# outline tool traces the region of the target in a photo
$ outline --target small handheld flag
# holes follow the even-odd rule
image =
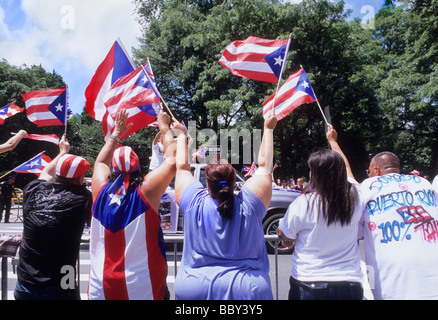
[[[282,69],[286,58],[287,51],[289,46],[290,40],[276,40],[264,39],[250,36],[245,40],[232,42],[225,50],[219,62],[222,66],[229,69],[234,75],[247,78],[258,81],[273,83],[278,83],[281,76]]]
[[[13,170],[12,169],[13,172],[22,173],[31,173],[35,174],[39,177],[44,168],[53,160],[51,158],[43,154],[45,152],[43,152],[22,164]]]
[[[21,108],[13,103],[11,103],[0,109],[0,124],[4,124],[4,121],[9,118],[15,115],[24,111],[24,108]]]
[[[249,177],[253,175],[256,171],[257,170],[257,166],[256,166],[255,162],[253,162],[249,170],[245,176],[245,177]]]
[[[197,157],[204,158],[205,158],[206,152],[206,148],[204,147],[201,148],[195,151],[192,155],[192,160],[195,161]]]
[[[49,142],[54,144],[59,145],[59,141],[60,141],[57,135],[53,134],[44,135],[34,134],[29,134],[25,137],[28,139],[34,140],[43,141]]]
[[[26,93],[22,95],[26,105],[26,111],[28,119],[39,127],[65,125],[67,124],[67,111],[68,107],[67,94],[67,88],[62,89],[58,89],[35,91]]]
[[[265,119],[267,119],[272,109],[275,108],[275,113],[278,120],[281,120],[299,106],[306,103],[317,101],[314,93],[304,69],[301,69],[290,76],[279,90],[278,93],[271,96],[263,103],[263,115]]]

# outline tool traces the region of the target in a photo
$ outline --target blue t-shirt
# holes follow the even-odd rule
[[[231,219],[224,219],[217,210],[217,203],[208,193],[199,182],[194,182],[183,191],[179,204],[184,217],[184,244],[183,257],[175,283],[175,293],[176,299],[190,300],[203,299],[217,300],[262,299],[273,299],[269,275],[269,262],[263,235],[262,221],[267,212],[263,203],[252,191],[245,187],[235,197],[233,214]]]

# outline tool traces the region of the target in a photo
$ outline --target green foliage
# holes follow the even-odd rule
[[[272,39],[286,39],[291,35],[292,42],[281,83],[303,65],[322,107],[330,106],[332,122],[339,134],[339,142],[349,159],[357,180],[365,179],[369,155],[386,150],[399,154],[404,174],[416,168],[424,174],[435,175],[438,153],[438,0],[413,0],[387,1],[375,17],[373,30],[362,28],[358,19],[351,21],[342,1],[318,0],[305,0],[298,4],[273,0],[189,0],[134,0],[137,8],[137,19],[145,29],[139,46],[133,50],[136,64],[150,60],[156,77],[158,87],[176,119],[195,122],[198,129],[210,128],[219,133],[219,129],[261,129],[263,124],[262,104],[276,89],[276,85],[236,77],[218,63],[225,47],[233,41],[246,39],[249,35]],[[276,178],[308,176],[307,159],[311,152],[326,147],[324,122],[316,102],[299,107],[279,123],[275,133],[275,160],[280,166],[275,172]],[[66,86],[56,72],[48,73],[40,67],[13,67],[3,60],[0,64],[0,103],[4,105],[15,100],[22,107],[21,94],[27,91]],[[103,144],[103,137],[99,123],[84,112],[69,120],[68,135],[74,153],[85,156],[92,164]],[[23,141],[15,151],[0,156],[3,172],[45,149],[54,155],[58,151],[47,144]],[[63,127],[37,128],[22,114],[7,121],[0,132],[1,141],[6,141],[10,134],[24,128],[32,133],[56,133],[61,136]],[[142,160],[142,170],[147,170],[150,147],[157,129],[146,128],[126,139],[123,143],[132,146]],[[199,147],[201,137],[192,148]]]

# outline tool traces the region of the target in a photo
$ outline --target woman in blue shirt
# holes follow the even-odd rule
[[[278,120],[273,116],[265,120],[263,138],[259,156],[259,167],[254,175],[244,185],[241,191],[235,196],[233,192],[235,181],[235,169],[229,164],[224,162],[208,164],[205,170],[207,190],[192,176],[188,159],[187,141],[184,128],[178,124],[179,131],[177,146],[177,169],[175,187],[176,197],[184,217],[184,244],[183,257],[175,282],[175,299],[188,300],[208,300],[273,299],[269,276],[269,262],[265,246],[262,222],[270,202],[272,192],[271,173],[273,158],[273,131]]]

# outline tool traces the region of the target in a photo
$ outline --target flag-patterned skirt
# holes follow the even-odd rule
[[[111,184],[107,184],[100,192],[93,206],[93,215],[91,227],[90,248],[90,256],[91,264],[88,294],[90,300],[153,300],[159,300],[164,299],[166,291],[167,264],[165,255],[164,244],[159,215],[154,211],[143,197],[139,188],[129,188],[127,195],[122,198],[116,195],[110,195],[107,191]]]

